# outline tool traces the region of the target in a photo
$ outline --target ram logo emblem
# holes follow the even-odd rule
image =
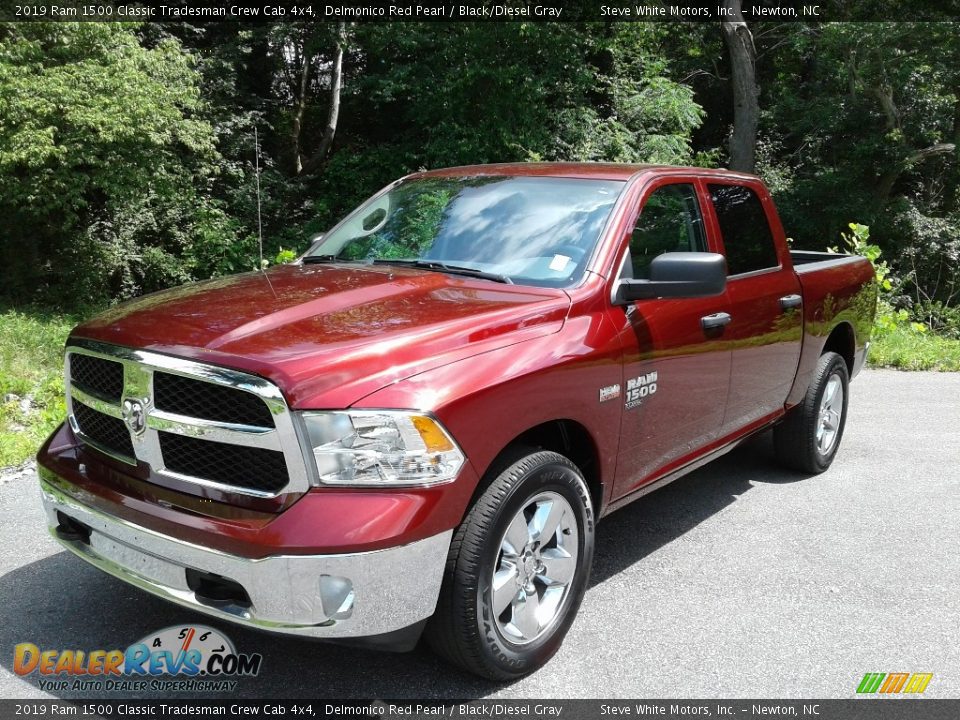
[[[122,414],[124,421],[131,432],[135,437],[140,435],[146,430],[146,413],[143,404],[138,400],[127,399],[123,402],[122,409]]]

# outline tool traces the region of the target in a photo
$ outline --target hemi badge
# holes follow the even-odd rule
[[[599,400],[601,403],[619,397],[621,392],[621,388],[620,384],[615,384],[600,388],[599,393]]]

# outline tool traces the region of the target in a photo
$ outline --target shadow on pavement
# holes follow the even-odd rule
[[[269,634],[217,621],[150,596],[100,572],[63,551],[0,576],[0,600],[5,620],[0,626],[0,665],[13,673],[13,648],[19,642],[30,642],[42,649],[121,649],[162,628],[182,624],[204,624],[223,629],[240,652],[260,652],[264,657],[260,676],[240,679],[235,692],[221,697],[245,698],[474,698],[488,695],[509,686],[490,682],[456,670],[421,647],[409,654],[388,654]],[[801,480],[803,476],[779,470],[773,462],[769,432],[711,464],[609,516],[599,523],[592,584],[600,583],[671,542],[732,503],[755,483],[783,483]],[[69,690],[52,693],[62,698],[121,697],[171,697],[169,693],[95,693]],[[39,688],[36,672],[19,680]],[[217,698],[212,692],[201,697]]]
[[[786,484],[803,480],[806,476],[780,468],[775,461],[771,433],[766,432],[750,440],[726,455],[619,510],[604,518],[597,526],[597,538],[591,585],[595,585],[615,575],[676,539],[734,502],[756,483]]]

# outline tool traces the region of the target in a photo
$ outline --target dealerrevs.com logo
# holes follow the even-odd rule
[[[235,690],[238,677],[258,675],[262,662],[262,655],[258,653],[238,653],[233,644],[222,632],[206,625],[171,626],[148,636],[122,650],[41,649],[37,645],[27,642],[16,644],[14,651],[14,671],[21,676],[38,673],[40,690],[89,690],[128,692],[150,690],[195,692],[200,691],[222,692]]]

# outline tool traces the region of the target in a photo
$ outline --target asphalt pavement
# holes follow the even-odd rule
[[[773,462],[769,435],[760,436],[727,456],[608,517],[599,524],[593,577],[579,615],[559,653],[545,668],[515,683],[485,682],[446,665],[423,649],[399,656],[265,634],[208,619],[151,597],[95,570],[57,546],[46,533],[34,474],[0,477],[0,698],[44,698],[35,674],[23,678],[13,673],[13,645],[28,641],[44,649],[119,649],[169,625],[197,622],[223,629],[240,651],[264,654],[261,675],[241,680],[233,697],[264,698],[326,697],[375,698],[608,698],[677,697],[850,698],[865,672],[932,672],[927,697],[960,698],[960,374],[908,373],[875,370],[862,373],[853,383],[845,438],[832,469],[810,478],[780,470]],[[146,694],[60,691],[52,695],[67,698],[154,696]]]

